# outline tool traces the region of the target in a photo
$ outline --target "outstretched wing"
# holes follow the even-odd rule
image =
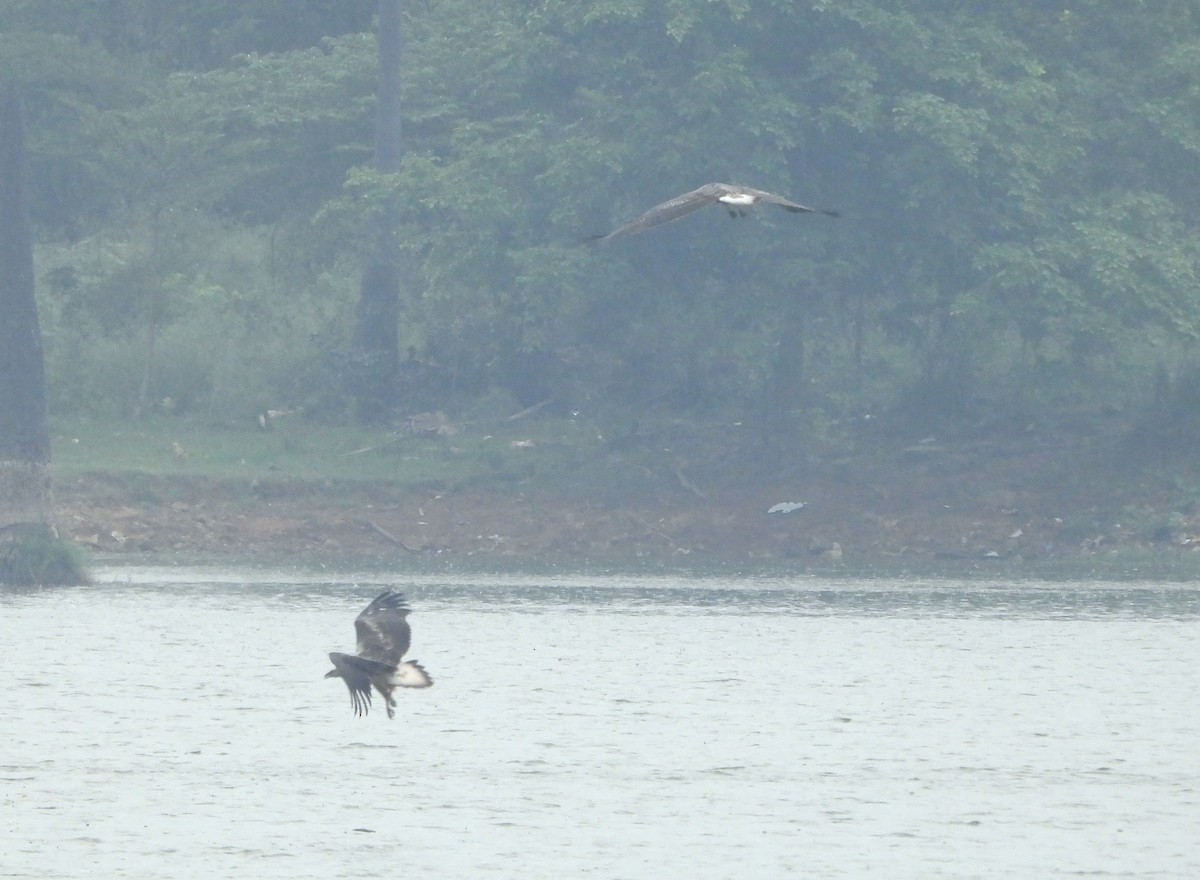
[[[344,680],[349,691],[355,714],[360,716],[368,714],[372,698],[371,686],[374,679],[385,683],[392,673],[392,665],[334,651],[329,657],[340,677]]]
[[[699,188],[671,199],[654,207],[629,223],[597,239],[597,241],[611,240],[642,231],[652,227],[670,222],[716,201],[724,192],[722,184],[707,184]]]
[[[401,593],[388,590],[372,601],[356,618],[357,652],[360,657],[394,667],[398,665],[410,646],[411,630],[406,618],[410,611]]]
[[[754,196],[760,202],[777,205],[791,212],[812,213],[819,213],[834,217],[840,216],[837,212],[825,209],[806,206],[792,201],[779,195],[749,187],[738,186],[718,185],[726,188],[728,192]]]

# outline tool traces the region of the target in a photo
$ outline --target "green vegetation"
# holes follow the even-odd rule
[[[53,471],[56,482],[117,478],[124,492],[139,496],[138,483],[144,484],[147,499],[162,500],[162,487],[176,479],[189,486],[194,478],[214,484],[240,484],[249,492],[265,495],[275,491],[318,491],[336,503],[336,493],[327,490],[343,483],[400,493],[415,489],[477,489],[521,487],[548,490],[571,498],[643,486],[648,477],[673,482],[667,459],[662,452],[645,448],[618,464],[608,455],[608,445],[591,427],[575,419],[542,418],[512,424],[503,419],[462,426],[448,422],[445,436],[421,436],[405,428],[397,430],[281,421],[267,430],[207,423],[195,420],[154,416],[131,423],[121,420],[56,423],[53,438]]]
[[[88,583],[85,561],[81,550],[71,542],[43,533],[31,533],[6,540],[0,545],[0,584],[20,586],[51,585],[75,585]]]
[[[394,174],[372,169],[375,3],[186,2],[84,4],[42,0],[6,3],[0,14],[0,71],[19,82],[28,108],[39,293],[53,416],[112,425],[113,449],[55,449],[61,475],[83,454],[178,472],[201,466],[234,475],[261,462],[302,477],[314,448],[334,475],[408,480],[410,439],[370,453],[348,454],[388,438],[332,428],[351,419],[355,372],[349,360],[362,267],[376,241],[376,219],[394,210],[401,294],[396,425],[412,414],[443,409],[459,421],[499,394],[516,410],[550,400],[557,416],[536,432],[568,430],[577,411],[603,435],[622,435],[632,422],[671,418],[743,426],[776,450],[801,449],[811,436],[832,442],[867,418],[905,430],[994,434],[1104,411],[1144,412],[1144,445],[1179,435],[1200,332],[1200,194],[1196,187],[1200,15],[1192,4],[1040,4],[861,0],[619,0],[602,3],[446,0],[404,6],[402,161]],[[746,183],[842,211],[838,222],[766,210],[732,223],[715,210],[598,249],[579,245],[664,198],[714,179]],[[295,410],[313,431],[181,443],[189,458],[139,444],[172,419],[246,425],[266,409]],[[424,478],[460,480],[523,474],[520,451],[464,437],[453,454],[421,456]]]

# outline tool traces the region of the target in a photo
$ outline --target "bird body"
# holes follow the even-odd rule
[[[357,655],[333,652],[328,655],[335,668],[326,674],[325,678],[342,677],[350,692],[351,701],[356,715],[367,715],[372,699],[372,686],[384,698],[389,719],[394,717],[396,704],[392,692],[396,687],[428,688],[434,683],[423,666],[415,661],[402,661],[410,645],[411,630],[406,618],[410,611],[401,593],[389,590],[375,598],[356,618]]]
[[[731,193],[717,197],[718,201],[726,205],[745,206],[753,205],[759,199],[751,193]]]
[[[671,222],[710,204],[721,203],[727,208],[731,217],[745,216],[745,208],[761,203],[774,204],[792,213],[819,213],[834,217],[838,216],[837,212],[825,209],[806,206],[769,192],[744,186],[721,183],[710,183],[659,204],[632,221],[603,236],[599,236],[595,241],[606,241],[641,232],[655,226]]]

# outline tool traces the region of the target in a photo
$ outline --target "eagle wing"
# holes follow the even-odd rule
[[[373,600],[355,619],[358,657],[395,667],[399,665],[403,656],[409,648],[411,639],[411,630],[406,618],[410,611],[402,594],[389,589]]]
[[[611,240],[642,231],[657,225],[668,223],[715,202],[721,195],[725,194],[725,185],[712,183],[675,197],[652,208],[629,223],[601,237],[597,241]]]
[[[753,196],[760,202],[777,205],[791,212],[810,213],[819,213],[834,217],[840,216],[837,212],[825,209],[806,206],[792,201],[779,195],[749,187],[718,184],[727,192],[732,194],[739,193]]]
[[[356,715],[367,715],[372,699],[371,686],[377,681],[385,684],[394,670],[391,665],[352,655],[336,652],[328,654],[330,659],[349,690],[353,707]]]
[[[600,243],[643,231],[652,227],[670,222],[717,201],[726,196],[751,196],[759,202],[777,205],[791,212],[810,213],[819,213],[834,217],[840,216],[835,211],[803,205],[776,194],[754,188],[722,183],[710,183],[657,205],[632,221],[607,234],[593,240]]]

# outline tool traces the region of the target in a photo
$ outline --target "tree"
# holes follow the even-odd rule
[[[50,446],[46,415],[44,367],[35,297],[32,244],[27,213],[25,139],[22,103],[16,84],[0,79],[0,316],[0,448],[0,531],[4,539],[0,551],[0,580],[80,580],[77,571],[71,576],[29,570],[30,541],[39,548],[34,555],[43,555],[41,549],[56,538],[49,473]]]
[[[243,311],[254,351],[287,351],[286,367],[249,356],[242,374],[272,400],[305,391],[340,415],[349,391],[363,420],[385,419],[403,393],[434,407],[496,387],[529,404],[550,398],[591,412],[668,405],[766,424],[793,445],[789,422],[825,425],[859,412],[933,413],[977,421],[1003,409],[1045,407],[1051,400],[1094,401],[1189,353],[1200,333],[1197,191],[1188,172],[1199,152],[1200,17],[1192,4],[1167,4],[1156,17],[1096,0],[1054,5],[828,0],[611,0],[601,4],[444,1],[403,6],[396,0],[286,4],[273,0],[94,4],[23,0],[0,5],[0,54],[22,87],[30,136],[32,223],[48,254],[65,242],[98,263],[50,266],[42,315],[51,375],[77,369],[89,382],[50,382],[91,406],[127,385],[128,337],[154,339],[158,374],[176,376],[186,338],[198,364],[213,359],[200,291],[221,288]],[[768,211],[732,225],[714,211],[608,248],[578,245],[665,197],[711,179],[749,183],[842,210],[842,221],[818,224]],[[271,282],[256,283],[189,231],[195,222],[228,242],[261,241]],[[146,251],[146,284],[130,284],[131,252]],[[143,399],[181,399],[150,376]],[[378,32],[364,33],[373,8],[380,13]]]
[[[45,388],[40,332],[34,295],[32,247],[27,210],[23,113],[20,96],[14,83],[0,83],[0,311],[5,317],[0,323],[0,500],[4,527],[16,523],[51,523],[49,480],[45,470],[50,454],[45,405]]]
[[[374,245],[363,273],[355,334],[352,343],[352,390],[357,402],[356,414],[360,421],[377,422],[386,418],[395,402],[395,384],[398,360],[399,282],[395,240],[398,221],[393,201],[389,200],[374,220]],[[394,174],[400,170],[401,148],[401,118],[400,67],[402,51],[400,0],[380,0],[378,34],[378,70],[377,107],[374,167],[379,174]]]

